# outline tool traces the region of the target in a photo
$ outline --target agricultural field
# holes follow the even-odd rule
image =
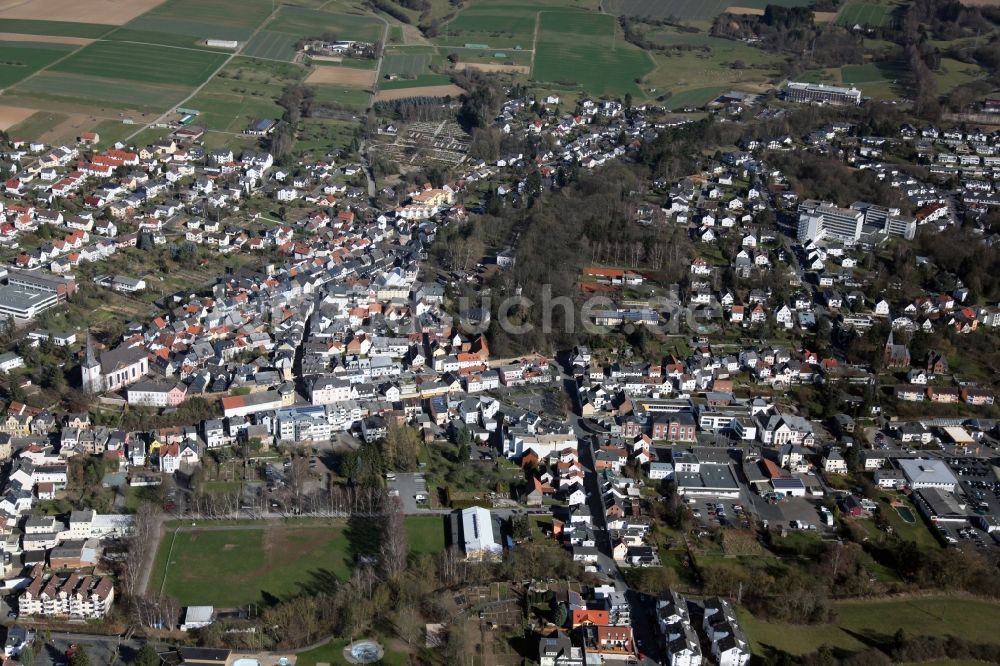
[[[482,44],[494,49],[519,47],[527,49],[531,47],[536,27],[538,7],[526,7],[518,5],[481,5],[471,7],[461,13],[447,25],[437,41],[442,44],[461,46],[468,44]]]
[[[245,42],[270,14],[273,6],[270,0],[214,0],[208,3],[197,0],[169,0],[161,5],[128,23],[119,31],[111,34],[110,39],[126,39],[130,34],[143,37],[139,41],[170,45],[181,45],[196,46],[197,42],[207,39],[235,40]]]
[[[15,34],[95,39],[103,36],[115,29],[115,25],[84,23],[78,23],[50,20],[37,20],[0,18],[0,25],[4,32]],[[0,17],[4,13],[0,12]]]
[[[244,47],[241,54],[250,57],[291,62],[296,58],[297,52],[295,46],[299,38],[288,34],[264,29],[257,33]]]
[[[21,83],[6,92],[14,94],[3,98],[8,103],[30,102],[44,108],[52,101],[65,103],[79,110],[96,109],[102,112],[129,109],[146,112],[166,109],[180,102],[190,91],[189,87],[164,84],[141,83],[137,81],[126,81],[61,72],[45,71]]]
[[[38,42],[22,42],[0,41],[0,88],[4,88],[13,84],[48,66],[59,59],[69,54],[77,47],[63,44]]]
[[[296,56],[296,44],[304,38],[321,36],[325,34],[334,35],[339,39],[375,42],[381,38],[383,28],[381,23],[372,17],[336,13],[296,7],[283,6],[275,17],[265,25],[263,29],[252,38],[244,49],[243,54],[248,56],[292,62]]]
[[[625,15],[640,18],[692,20],[711,20],[731,7],[743,7],[762,10],[769,4],[791,7],[810,5],[810,0],[603,0],[602,7],[605,12],[619,16]]]
[[[440,74],[426,73],[413,78],[393,80],[383,80],[379,82],[379,90],[397,90],[430,86],[442,86],[451,84],[451,78],[447,75]]]
[[[114,79],[121,79],[151,84],[170,84],[195,86],[206,80],[224,63],[226,56],[213,52],[191,49],[180,49],[154,45],[103,41],[93,43],[52,67],[52,71]]]
[[[150,591],[162,591],[177,598],[182,605],[210,604],[220,607],[235,607],[261,601],[265,595],[282,598],[308,591],[314,593],[349,574],[353,558],[353,546],[344,524],[317,523],[297,526],[276,526],[250,525],[230,528],[195,530],[185,528],[167,535],[161,543],[150,583]]]
[[[847,27],[858,25],[869,28],[877,28],[886,25],[891,21],[893,7],[888,5],[865,2],[851,2],[842,9],[837,21],[838,24]]]
[[[740,618],[755,653],[761,655],[768,646],[793,654],[803,654],[814,651],[822,645],[851,651],[865,649],[865,638],[884,639],[892,636],[898,628],[903,628],[911,635],[930,635],[934,636],[955,635],[974,641],[995,644],[1000,643],[1000,635],[994,629],[1000,622],[1000,604],[964,598],[928,597],[924,598],[835,602],[836,622],[832,624],[810,625],[794,625],[768,622],[754,617],[746,612],[740,612]],[[977,618],[971,623],[968,618]]]
[[[368,90],[360,88],[329,85],[310,86],[314,92],[315,100],[327,106],[354,112],[362,112],[368,107],[371,96]]]
[[[98,24],[119,25],[127,22],[160,4],[164,0],[131,0],[127,2],[66,0],[19,0],[15,2],[9,2],[0,8],[0,24],[5,25],[11,20],[30,21],[49,21],[70,24],[91,22]]]
[[[404,77],[415,77],[427,71],[435,56],[431,53],[423,52],[414,52],[410,49],[397,49],[392,53],[384,55],[381,72],[382,76],[393,75]]]
[[[370,89],[375,81],[375,71],[356,68],[324,65],[316,67],[307,77],[304,83],[316,85],[339,85],[351,87],[357,87]]]
[[[596,95],[608,94],[621,95],[628,93],[640,98],[645,96],[635,82],[653,70],[653,62],[648,54],[628,43],[617,32],[617,26],[613,16],[569,11],[547,11],[540,13],[540,27],[533,74],[536,81],[571,89],[580,89]]]
[[[284,6],[276,17],[265,25],[266,30],[288,34],[300,38],[322,35],[328,33],[335,35],[337,39],[374,42],[382,38],[384,26],[377,18],[370,16],[330,12],[297,7]]]
[[[223,79],[215,79],[185,105],[200,112],[195,123],[209,130],[234,133],[240,133],[254,121],[261,118],[280,118],[285,111],[274,101],[280,93],[280,88],[263,85],[247,85],[240,82]]]

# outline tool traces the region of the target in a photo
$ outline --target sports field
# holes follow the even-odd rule
[[[712,20],[732,5],[758,9],[763,9],[769,4],[790,7],[810,5],[810,0],[741,0],[737,2],[729,0],[603,0],[602,7],[606,13],[619,16],[624,15],[641,18],[693,20]]]
[[[225,529],[190,530],[179,531],[175,537],[169,532],[162,542],[150,582],[149,592],[160,590],[177,598],[182,605],[212,605],[228,609],[261,601],[265,595],[282,598],[305,592],[315,592],[328,586],[333,581],[347,577],[351,568],[351,551],[343,523],[300,526],[250,526]]]
[[[839,25],[850,27],[857,25],[864,27],[880,27],[888,24],[891,19],[891,7],[886,5],[864,2],[852,2],[843,8],[837,21]]]
[[[226,56],[213,52],[191,49],[184,49],[161,46],[120,42],[95,42],[53,67],[52,71],[127,80],[154,84],[161,83],[196,86],[206,80],[225,60]]]
[[[537,81],[562,87],[577,87],[596,95],[610,94],[621,95],[628,93],[640,98],[643,94],[635,81],[653,70],[653,63],[647,54],[627,42],[616,32],[617,26],[614,17],[600,14],[565,11],[547,11],[541,13],[541,21],[534,68],[534,77]]]
[[[49,43],[19,42],[0,42],[0,88],[4,88],[21,80],[73,51],[77,46]]]
[[[747,612],[740,612],[740,618],[754,652],[760,655],[766,645],[794,654],[803,654],[814,651],[822,645],[851,651],[865,649],[864,638],[886,639],[902,627],[909,635],[960,636],[972,641],[996,644],[1000,643],[1000,634],[995,630],[1000,624],[1000,604],[972,599],[943,597],[855,601],[834,603],[837,619],[833,624],[811,625],[797,625],[767,622],[753,617]]]

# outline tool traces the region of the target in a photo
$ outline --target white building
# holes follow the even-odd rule
[[[459,518],[463,550],[468,560],[485,560],[498,558],[502,553],[502,548],[495,538],[491,512],[481,507],[471,507],[461,511]]]
[[[918,458],[916,459],[898,459],[898,465],[911,489],[915,490],[927,488],[933,488],[951,492],[957,484],[957,479],[943,460]]]

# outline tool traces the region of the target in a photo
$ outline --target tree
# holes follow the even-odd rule
[[[553,623],[561,627],[565,625],[568,617],[568,610],[565,604],[559,603],[556,607],[553,614]]]
[[[91,666],[91,661],[87,652],[85,646],[80,645],[76,647],[73,655],[69,661],[69,666]]]
[[[511,527],[512,535],[515,539],[520,540],[528,538],[531,533],[529,518],[525,515],[515,515],[511,521]]]
[[[35,662],[35,655],[30,645],[23,648],[18,656],[18,662],[23,666],[32,666]]]
[[[383,445],[383,456],[387,465],[398,471],[411,471],[416,470],[417,454],[420,443],[420,436],[416,429],[405,425],[394,424],[389,427]]]
[[[145,643],[137,654],[135,662],[136,666],[159,666],[160,662],[160,658],[151,643]]]
[[[408,554],[408,548],[407,535],[403,523],[403,517],[400,501],[396,498],[388,498],[379,551],[381,568],[384,575],[390,580],[394,580],[405,570]]]

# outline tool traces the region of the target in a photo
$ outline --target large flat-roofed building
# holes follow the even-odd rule
[[[858,88],[831,86],[817,83],[797,82],[789,82],[784,91],[785,100],[802,103],[818,103],[840,105],[858,105],[861,101],[861,92]]]
[[[969,521],[970,515],[966,506],[953,493],[933,488],[925,488],[915,492],[918,508],[926,515],[929,520],[936,522],[956,522],[963,523]]]
[[[59,304],[57,293],[49,293],[41,291],[34,291],[20,286],[10,285],[2,285],[0,289],[0,317],[7,318],[13,318],[15,324],[22,324],[30,321],[43,312]]]
[[[697,467],[697,471],[676,471],[675,478],[678,493],[682,495],[717,497],[738,498],[740,489],[731,466],[727,464],[700,462]]]
[[[74,277],[62,276],[37,270],[30,271],[11,269],[7,275],[8,284],[29,291],[55,294],[60,303],[76,291],[76,283]]]
[[[916,459],[899,459],[897,463],[911,489],[916,490],[931,488],[952,492],[957,484],[957,479],[943,460],[918,458]]]
[[[861,236],[864,218],[864,212],[848,208],[842,208],[826,203],[814,200],[806,200],[799,205],[798,240],[804,243],[808,241],[817,241],[827,239],[838,241],[850,245],[856,243]]]
[[[460,515],[459,528],[461,532],[462,547],[467,559],[479,560],[499,558],[502,553],[502,547],[496,540],[494,530],[492,515],[487,509],[480,507],[471,507],[461,510]]]

